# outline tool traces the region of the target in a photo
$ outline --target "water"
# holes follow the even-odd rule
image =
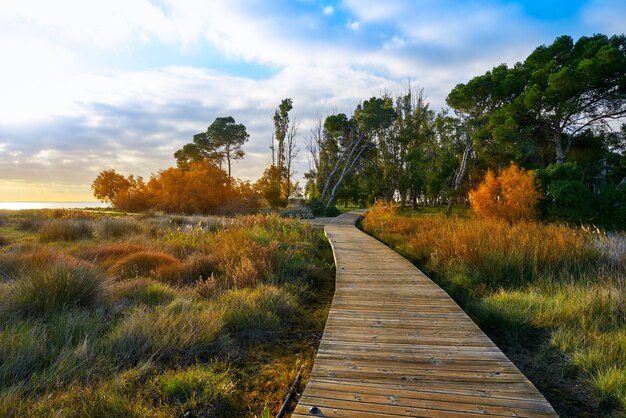
[[[15,201],[9,202],[10,201],[4,202],[0,201],[0,209],[16,210],[29,209],[60,209],[105,208],[110,207],[109,203],[95,202],[19,202]]]

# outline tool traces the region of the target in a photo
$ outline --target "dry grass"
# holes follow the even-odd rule
[[[294,357],[313,358],[317,335],[321,334],[332,292],[329,266],[333,260],[321,232],[295,221],[282,220],[274,216],[215,221],[182,217],[171,222],[152,218],[108,220],[100,214],[87,216],[83,213],[42,211],[7,215],[2,231],[12,240],[0,250],[0,416],[14,416],[123,417],[220,416],[250,416],[260,413],[267,403],[275,413],[294,375]],[[66,230],[80,224],[95,232],[88,240],[85,235],[65,236]],[[44,224],[61,230],[42,240]]]
[[[552,350],[567,359],[567,364],[559,367],[573,367],[590,392],[594,392],[605,413],[615,407],[618,414],[626,412],[626,259],[624,251],[626,236],[622,234],[605,234],[598,230],[576,229],[560,225],[548,225],[536,222],[509,223],[500,221],[426,216],[410,218],[397,215],[392,207],[376,207],[364,218],[364,228],[411,259],[442,285],[485,329],[493,331],[495,339],[509,346],[529,345],[525,350],[533,355],[534,350]],[[543,387],[552,403],[564,404],[562,388]],[[534,368],[550,370],[560,366],[550,363],[540,364],[549,358],[531,360]],[[540,331],[547,333],[546,346],[535,339]],[[573,413],[564,406],[565,415]],[[584,396],[571,392],[570,397]]]
[[[39,235],[41,242],[68,241],[74,241],[82,239],[90,239],[93,235],[93,227],[88,221],[65,218],[55,219],[46,221],[38,230]]]
[[[139,234],[143,232],[143,228],[139,222],[133,219],[123,218],[104,218],[98,223],[96,232],[98,237],[104,239],[118,239],[123,237],[127,237]]]
[[[187,285],[191,285],[195,283],[199,280],[205,280],[212,276],[218,269],[219,264],[212,255],[192,255],[182,263],[174,263],[160,267],[153,272],[153,277],[158,280],[167,283],[178,286]]]
[[[177,266],[181,264],[180,260],[169,254],[163,252],[153,251],[140,251],[142,252],[133,253],[121,259],[112,266],[111,270],[117,277],[126,278],[150,275],[156,270],[165,266]]]

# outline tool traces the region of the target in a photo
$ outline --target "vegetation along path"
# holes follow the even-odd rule
[[[293,417],[313,416],[346,417],[401,416],[445,417],[466,416],[476,414],[502,416],[556,416],[552,407],[530,382],[474,323],[447,294],[407,260],[380,242],[357,229],[354,225],[362,213],[351,212],[326,221],[325,231],[333,248],[336,264],[336,291],[310,379],[294,412]]]

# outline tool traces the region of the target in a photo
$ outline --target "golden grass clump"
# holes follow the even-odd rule
[[[165,266],[180,265],[181,261],[169,254],[157,251],[141,251],[129,255],[119,260],[111,267],[111,271],[117,276],[122,278],[126,278],[149,275],[156,270]]]

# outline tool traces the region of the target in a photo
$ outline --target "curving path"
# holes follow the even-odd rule
[[[354,225],[363,212],[346,213],[332,220],[324,220],[326,233],[333,248],[337,272],[335,294],[310,379],[292,416],[359,417],[397,416],[450,417],[480,415],[538,417],[556,416],[552,407],[528,380],[444,291],[407,260],[380,242],[357,229]]]

